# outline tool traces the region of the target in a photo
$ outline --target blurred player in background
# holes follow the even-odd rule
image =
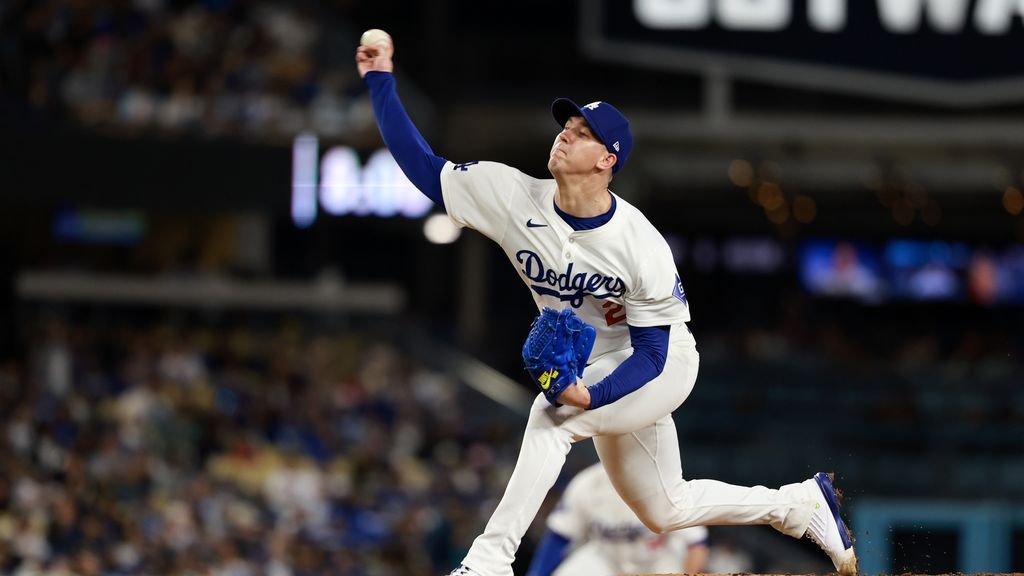
[[[602,463],[619,495],[646,526],[657,534],[699,525],[770,525],[786,535],[814,539],[843,575],[856,574],[857,566],[852,540],[839,514],[838,496],[827,474],[777,488],[733,486],[716,480],[684,480],[672,412],[684,402],[695,384],[699,360],[695,341],[686,323],[690,320],[689,305],[668,243],[639,210],[608,189],[613,176],[624,166],[634,143],[627,119],[614,106],[600,101],[581,106],[565,98],[556,99],[550,110],[559,128],[549,151],[548,169],[554,179],[539,180],[498,162],[453,163],[435,154],[409,118],[396,92],[390,36],[356,50],[356,66],[369,89],[378,126],[386,145],[410,181],[461,226],[471,227],[500,244],[533,296],[538,308],[571,309],[598,332],[585,380],[573,380],[555,399],[556,406],[540,393],[532,407],[517,463],[503,496],[486,527],[452,576],[510,576],[517,549],[559,474],[573,443],[591,437]]]
[[[695,574],[704,572],[708,557],[708,528],[697,526],[658,535],[644,526],[616,492],[601,464],[597,463],[585,469],[570,481],[558,505],[547,519],[548,528],[537,550],[527,576],[611,576],[628,573],[678,573]]]

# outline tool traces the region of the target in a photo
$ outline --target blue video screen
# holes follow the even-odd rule
[[[932,240],[898,239],[874,243],[840,239],[812,239],[804,242],[799,246],[798,261],[801,283],[810,294],[828,297],[853,298],[868,303],[881,303],[894,300],[967,302],[983,306],[1011,304],[1024,304],[1024,244],[995,247],[971,245],[966,243]]]

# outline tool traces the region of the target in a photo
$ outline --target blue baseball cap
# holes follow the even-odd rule
[[[568,98],[558,98],[552,103],[551,108],[554,118],[562,128],[571,116],[582,116],[601,141],[609,152],[617,155],[617,160],[613,168],[613,174],[617,173],[624,165],[633,145],[633,140],[628,121],[624,115],[612,105],[605,102],[597,101],[581,107]]]

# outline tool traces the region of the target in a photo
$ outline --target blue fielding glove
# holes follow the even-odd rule
[[[585,367],[593,346],[596,335],[595,329],[577,317],[570,307],[559,312],[546,306],[533,323],[529,334],[523,346],[522,354],[527,371],[534,382],[552,405],[559,405],[557,399],[566,388],[575,383]]]

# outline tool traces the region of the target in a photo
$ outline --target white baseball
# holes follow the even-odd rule
[[[392,39],[388,33],[380,29],[369,29],[364,32],[360,39],[360,44],[364,46],[384,49],[386,50],[392,47]]]

